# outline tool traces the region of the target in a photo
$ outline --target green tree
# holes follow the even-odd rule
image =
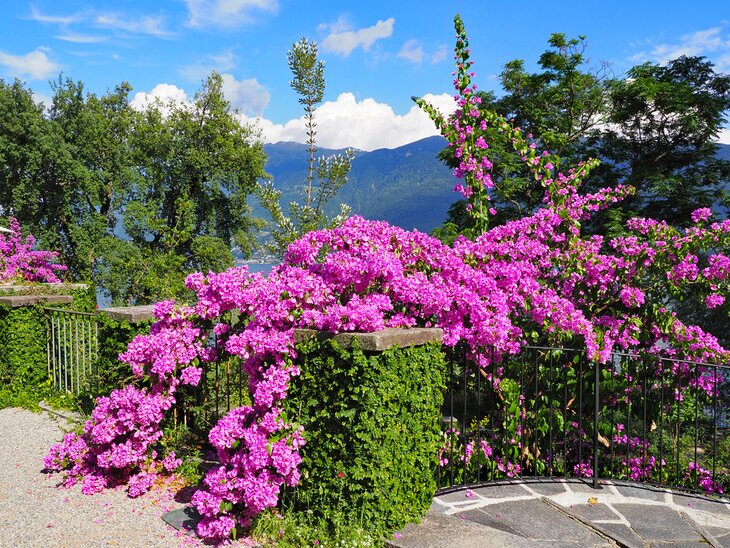
[[[273,241],[267,247],[278,256],[283,255],[288,245],[307,232],[326,227],[332,228],[340,224],[349,216],[350,210],[346,204],[341,205],[339,214],[330,218],[325,212],[326,206],[346,182],[354,155],[350,149],[345,154],[326,157],[316,157],[316,132],[315,109],[323,101],[325,88],[324,63],[318,59],[318,48],[316,42],[304,38],[295,43],[287,55],[288,64],[294,79],[289,83],[299,96],[298,102],[304,106],[308,151],[308,169],[302,202],[290,202],[288,210],[289,216],[285,215],[280,202],[281,192],[275,189],[272,180],[259,185],[257,191],[262,205],[273,221],[269,224]]]
[[[638,191],[620,205],[599,213],[585,229],[595,233],[613,235],[621,232],[627,218],[637,215],[665,220],[676,226],[688,225],[691,211],[701,207],[713,207],[718,215],[727,212],[730,183],[730,163],[717,158],[715,141],[730,109],[730,76],[716,73],[712,64],[701,57],[681,57],[662,65],[648,63],[634,67],[622,78],[608,78],[608,68],[603,64],[597,69],[589,68],[585,54],[585,38],[569,39],[560,34],[551,36],[549,49],[540,58],[540,73],[526,73],[522,60],[508,63],[501,77],[506,94],[498,100],[492,94],[482,94],[482,108],[510,118],[512,123],[533,134],[534,143],[539,149],[560,155],[564,165],[574,165],[592,156],[602,161],[585,182],[588,191],[619,184],[633,185]],[[540,204],[544,191],[525,165],[511,155],[508,137],[487,126],[484,136],[490,147],[490,158],[493,162],[492,178],[495,183],[493,202],[498,213],[492,220],[499,222],[529,213]],[[681,318],[714,333],[727,333],[722,327],[730,311],[728,304],[708,311],[699,295],[690,291],[681,301],[667,294],[662,303],[676,311]],[[472,227],[463,199],[452,206],[446,223],[433,233],[449,243],[460,233],[472,235]],[[456,161],[445,152],[442,157],[452,168]],[[728,344],[730,335],[725,335],[723,342]]]
[[[0,81],[0,206],[20,219],[25,228],[38,235],[44,248],[59,250],[73,280],[92,280],[116,303],[134,304],[185,295],[184,276],[195,270],[221,270],[233,264],[230,246],[236,245],[249,254],[257,227],[250,213],[247,198],[264,172],[265,156],[256,130],[242,123],[222,94],[222,78],[215,73],[209,77],[191,105],[156,104],[139,113],[129,103],[130,86],[124,83],[102,96],[85,92],[83,83],[61,78],[55,83],[52,104],[47,112],[33,101],[32,93],[19,81],[10,84]]]
[[[576,150],[582,151],[581,142],[589,135],[595,134],[608,119],[610,67],[604,63],[596,67],[590,66],[590,60],[585,56],[587,41],[585,36],[569,39],[564,33],[551,34],[548,42],[551,47],[540,56],[538,64],[543,71],[532,74],[525,71],[523,60],[514,60],[506,64],[501,76],[502,86],[506,93],[494,106],[499,113],[511,119],[513,123],[538,139],[541,148],[564,158],[575,156]]]
[[[31,91],[18,81],[11,85],[0,85],[0,147],[3,167],[0,184],[2,195],[0,199],[4,208],[13,213],[27,229],[38,237],[43,247],[58,250],[62,261],[69,267],[69,275],[75,279],[91,280],[91,266],[84,256],[90,248],[95,230],[89,230],[85,212],[96,213],[98,204],[87,194],[89,173],[65,127],[55,119],[58,114],[60,97],[67,94],[74,84],[59,81],[50,113],[46,117],[43,107],[34,103]],[[78,115],[84,108],[76,104]]]
[[[64,252],[64,258],[77,279],[92,280],[95,261],[99,258],[101,239],[114,229],[123,202],[139,174],[133,155],[131,141],[139,115],[130,107],[129,96],[132,87],[124,82],[102,96],[84,92],[83,83],[60,78],[53,85],[54,94],[48,117],[54,131],[59,131],[72,162],[57,182],[61,184],[62,205],[54,216],[44,215],[55,222],[55,233]],[[41,191],[54,182],[46,181]]]
[[[715,142],[730,107],[730,77],[715,72],[712,64],[701,57],[681,57],[662,66],[648,63],[632,68],[623,78],[611,78],[608,65],[590,66],[586,54],[587,38],[568,39],[564,34],[552,34],[549,40],[550,47],[539,58],[540,72],[526,72],[522,59],[508,62],[501,76],[505,95],[497,100],[492,94],[482,94],[482,109],[495,111],[532,135],[536,146],[560,157],[565,165],[572,165],[591,157],[600,158],[601,164],[586,182],[589,190],[620,184],[630,184],[638,189],[635,197],[597,217],[589,229],[599,233],[617,233],[629,216],[640,215],[663,219],[678,226],[688,222],[690,212],[700,207],[728,205],[728,181],[730,177],[730,163],[717,158]],[[502,151],[510,149],[507,139],[487,127],[485,138],[492,151],[494,191],[492,198],[498,213],[494,221],[501,222],[527,214],[540,205],[545,190],[531,177],[528,166]],[[459,219],[464,207],[456,205],[438,234],[449,240],[459,231],[468,230],[468,219]],[[446,150],[441,158],[453,167],[455,163]]]
[[[730,76],[716,73],[711,63],[703,58],[682,56],[663,65],[648,63],[633,67],[623,79],[612,81],[610,89],[611,105],[608,128],[600,132],[595,147],[603,162],[596,181],[602,185],[621,183],[637,187],[637,195],[612,219],[615,224],[630,216],[637,215],[661,219],[678,226],[686,225],[693,210],[720,204],[729,205],[728,182],[730,178],[730,162],[718,159],[716,140],[730,108]]]
[[[479,92],[482,112],[494,112],[506,118],[516,127],[521,127],[541,150],[545,150],[571,165],[587,151],[586,143],[608,119],[610,70],[607,64],[592,66],[585,54],[587,43],[585,36],[569,39],[564,33],[551,34],[548,41],[550,48],[541,55],[538,63],[541,70],[532,74],[525,70],[523,60],[513,60],[506,64],[500,78],[505,94],[498,99],[493,92]],[[529,214],[542,204],[545,189],[535,180],[527,166],[517,158],[507,136],[488,126],[482,133],[490,148],[490,158],[493,163],[492,178],[495,185],[492,195],[492,202],[497,212],[491,222],[500,223]],[[467,233],[471,230],[469,216],[465,214],[466,200],[460,200],[449,210],[446,224],[433,233],[445,241],[452,241],[458,233]],[[447,147],[439,157],[453,168],[458,164]]]
[[[218,271],[234,265],[230,247],[236,245],[247,255],[252,250],[256,226],[246,199],[264,173],[265,156],[256,131],[250,126],[242,124],[223,94],[221,76],[214,72],[204,83],[191,105],[175,103],[153,105],[140,115],[132,140],[132,145],[137,176],[122,204],[122,223],[130,242],[120,243],[115,235],[108,235],[104,241],[104,257],[97,262],[96,271],[114,301],[135,302],[184,295],[184,275],[193,271]]]

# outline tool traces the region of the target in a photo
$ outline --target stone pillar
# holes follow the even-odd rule
[[[307,443],[301,450],[301,483],[291,498],[285,498],[293,511],[313,511],[332,518],[331,509],[340,509],[352,523],[364,522],[370,531],[395,531],[410,521],[417,521],[427,512],[436,489],[435,474],[438,451],[441,442],[440,421],[445,377],[444,357],[441,346],[442,331],[438,329],[386,329],[375,333],[347,333],[333,334],[302,330],[296,331],[299,375],[292,380],[288,395],[283,404],[287,419],[304,426]]]

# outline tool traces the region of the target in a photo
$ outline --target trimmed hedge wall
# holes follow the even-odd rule
[[[92,285],[81,287],[76,284],[49,284],[3,290],[0,286],[0,296],[27,296],[70,295],[73,299],[73,304],[51,303],[40,302],[16,307],[0,304],[0,383],[4,386],[12,388],[40,387],[48,382],[47,361],[47,340],[45,306],[91,312],[96,308],[95,292]]]
[[[311,512],[327,520],[330,510],[345,512],[348,518],[376,534],[387,534],[423,517],[429,508],[436,488],[435,477],[438,449],[441,437],[439,425],[444,387],[444,357],[440,342],[402,348],[394,347],[381,352],[364,352],[356,336],[350,348],[344,348],[333,340],[311,339],[298,345],[298,364],[302,373],[293,379],[284,406],[287,418],[303,425],[307,443],[302,449],[301,484],[285,496],[284,509]]]
[[[9,306],[0,305],[0,382],[3,386],[18,387],[34,387],[46,383],[48,376],[46,350],[47,352],[45,317],[42,303],[14,308]]]

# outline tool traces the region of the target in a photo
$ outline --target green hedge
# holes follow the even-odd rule
[[[43,309],[48,306],[89,312],[94,310],[96,306],[95,293],[93,285],[83,288],[76,288],[62,285],[33,285],[14,290],[4,291],[0,288],[0,296],[19,295],[72,295],[73,304],[55,304],[39,303],[27,306],[13,307],[0,304],[0,386],[12,389],[32,390],[48,385],[46,315]]]
[[[304,426],[307,444],[302,448],[301,484],[284,498],[284,509],[312,513],[326,520],[344,511],[349,521],[379,535],[386,535],[412,521],[419,521],[429,508],[436,489],[435,473],[440,435],[439,422],[444,386],[444,358],[440,343],[431,343],[416,347],[392,348],[383,352],[363,352],[356,339],[351,348],[343,348],[334,341],[312,339],[297,346],[300,375],[293,379],[284,406],[288,418]]]
[[[37,387],[46,383],[48,378],[46,353],[47,349],[46,336],[45,315],[41,304],[13,308],[8,306],[0,305],[0,384],[4,387],[18,388],[25,387]]]

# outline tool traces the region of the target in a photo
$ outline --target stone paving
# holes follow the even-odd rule
[[[680,493],[662,489],[618,482],[604,482],[598,491],[583,482],[554,480],[538,482],[512,482],[456,491],[435,497],[429,513],[419,525],[410,524],[388,544],[396,548],[484,548],[549,546],[553,548],[608,547],[646,548],[653,547],[730,547],[730,501]]]

